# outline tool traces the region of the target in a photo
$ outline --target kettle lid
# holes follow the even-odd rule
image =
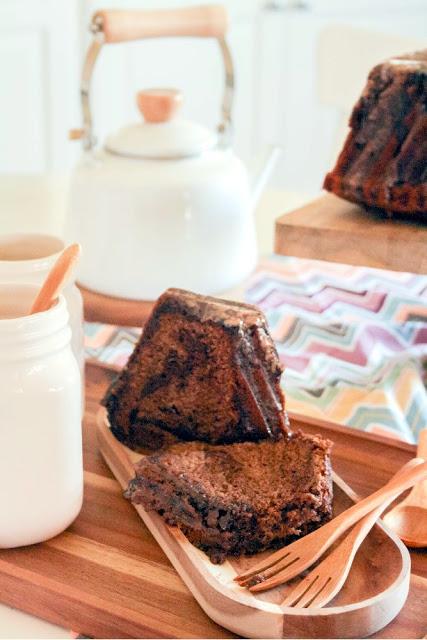
[[[144,117],[144,122],[125,126],[116,133],[109,136],[106,141],[105,147],[108,152],[118,155],[135,158],[172,159],[194,156],[214,147],[217,143],[216,135],[203,126],[175,116],[182,102],[182,93],[174,89],[147,89],[137,93],[137,104],[139,109]]]

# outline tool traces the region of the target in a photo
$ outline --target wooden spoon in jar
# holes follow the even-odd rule
[[[383,518],[384,523],[397,534],[400,538],[408,547],[415,548],[427,547],[427,479],[416,484],[409,494],[403,501],[388,512]],[[420,432],[417,450],[417,457],[427,460],[427,427]]]
[[[81,248],[80,244],[72,244],[64,250],[58,258],[47,276],[45,281],[31,307],[30,315],[48,310],[60,293],[81,253]]]

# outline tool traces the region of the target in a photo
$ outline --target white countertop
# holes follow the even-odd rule
[[[4,176],[0,177],[0,234],[23,232],[35,232],[61,235],[65,216],[68,181],[66,176]],[[256,211],[256,222],[260,255],[270,254],[273,249],[274,220],[284,212],[293,210],[312,198],[305,195],[267,189],[262,196]],[[34,617],[0,604],[0,638],[70,638],[70,630],[53,625]]]

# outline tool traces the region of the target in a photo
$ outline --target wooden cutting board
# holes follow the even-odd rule
[[[427,219],[422,222],[406,216],[388,218],[380,214],[370,213],[356,205],[329,193],[292,212],[285,214],[276,220],[275,233],[275,252],[284,255],[364,266],[417,273],[427,274]]]
[[[66,532],[45,543],[25,548],[0,551],[0,601],[81,633],[104,638],[130,637],[231,638],[233,634],[211,621],[198,605],[132,507],[121,495],[121,489],[101,457],[96,438],[96,413],[99,407],[99,401],[111,379],[112,373],[98,366],[90,365],[87,369],[87,395],[84,428],[85,498],[81,514]],[[415,453],[415,448],[410,445],[324,423],[320,425],[307,424],[293,416],[294,424],[312,433],[318,432],[334,440],[333,465],[338,474],[354,489],[365,496],[380,486]],[[422,638],[427,632],[427,556],[425,551],[411,552],[412,570],[409,596],[402,610],[395,620],[373,637],[390,638]]]
[[[244,637],[259,638],[361,638],[380,630],[396,617],[407,598],[410,579],[410,558],[406,548],[397,537],[387,533],[381,525],[376,525],[370,532],[357,554],[345,584],[333,601],[323,608],[315,610],[281,607],[282,600],[292,591],[299,579],[260,594],[251,593],[235,584],[234,578],[270,556],[271,552],[237,558],[227,558],[222,565],[214,565],[204,553],[194,547],[177,527],[169,527],[157,513],[145,511],[141,505],[135,505],[136,510],[202,608],[217,623]],[[111,432],[106,410],[102,406],[98,414],[98,440],[103,457],[124,491],[135,475],[134,466],[142,456],[120,443]],[[333,478],[333,515],[337,515],[352,505],[352,491],[335,472]],[[306,418],[300,424],[306,425]],[[388,563],[382,562],[386,556]]]

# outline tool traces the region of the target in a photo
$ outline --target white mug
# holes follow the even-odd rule
[[[67,308],[63,295],[48,311],[29,315],[28,310],[38,290],[38,285],[0,284],[0,548],[8,548],[37,543],[59,534],[75,519],[81,508],[83,496],[83,475],[81,421],[81,378],[79,368],[70,346],[71,331],[69,326]]]

